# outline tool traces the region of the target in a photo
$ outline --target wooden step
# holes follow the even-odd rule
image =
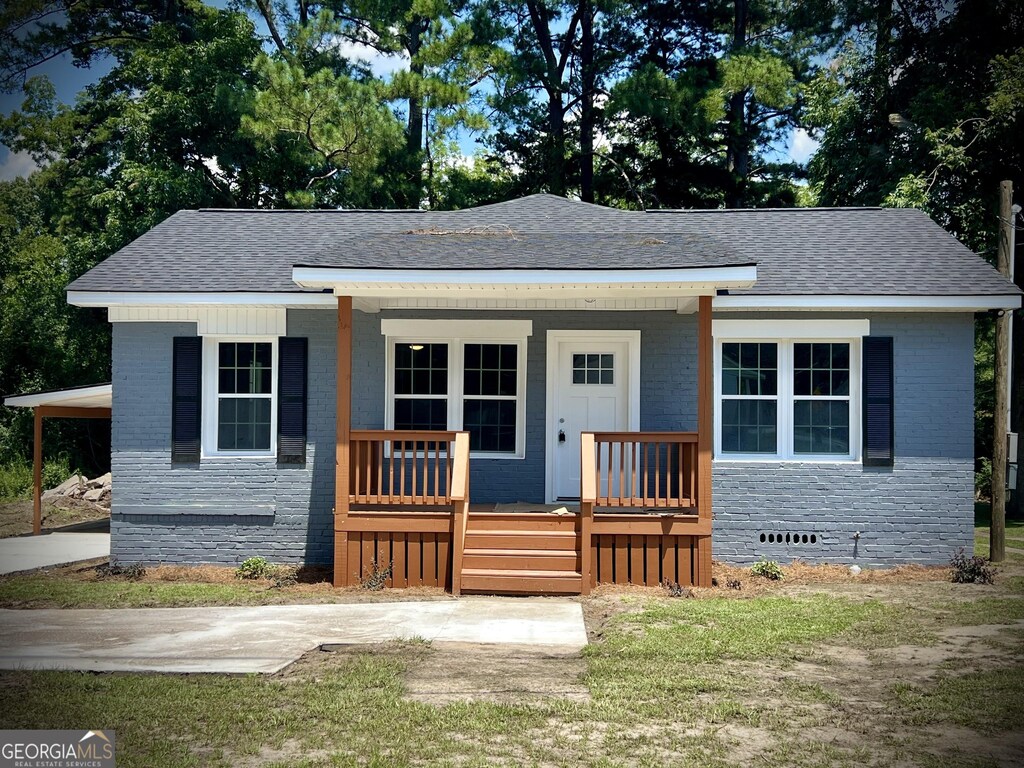
[[[574,515],[567,516],[544,513],[519,513],[515,514],[470,512],[466,526],[468,531],[500,530],[560,532],[575,533],[578,521],[578,517]]]
[[[464,569],[527,570],[556,571],[576,571],[581,567],[579,554],[574,550],[479,548],[468,548],[464,551],[463,562]]]
[[[464,547],[478,549],[555,550],[576,551],[578,539],[576,532],[554,531],[534,531],[493,529],[479,531],[467,530]]]
[[[508,570],[463,568],[461,587],[463,592],[474,592],[504,594],[580,594],[582,589],[582,575],[577,571],[537,570]]]

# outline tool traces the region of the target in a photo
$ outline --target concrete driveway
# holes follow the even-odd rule
[[[20,536],[0,539],[0,574],[6,574],[46,567],[56,566],[78,561],[110,556],[110,533],[74,532],[54,532],[33,536]]]
[[[0,668],[195,673],[274,673],[320,645],[371,643],[419,637],[430,641],[519,645],[578,650],[588,643],[580,603],[556,598],[469,598],[458,600],[361,604],[98,610],[0,610]]]

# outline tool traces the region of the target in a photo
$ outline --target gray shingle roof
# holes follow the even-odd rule
[[[300,292],[290,276],[295,264],[357,268],[526,269],[679,268],[757,264],[758,282],[748,293],[784,295],[1000,295],[1020,293],[1018,289],[921,212],[908,209],[826,209],[622,211],[546,195],[532,195],[518,200],[452,212],[380,211],[187,210],[176,213],[72,283],[70,291]]]

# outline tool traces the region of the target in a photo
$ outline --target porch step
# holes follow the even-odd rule
[[[464,551],[463,560],[464,569],[508,570],[575,571],[580,568],[580,556],[576,550],[483,548],[468,548]]]
[[[580,571],[471,568],[462,569],[462,591],[507,594],[579,594],[582,590],[582,577]]]
[[[535,550],[559,550],[576,552],[577,534],[573,531],[536,531],[499,529],[473,530],[471,521],[467,530],[465,542],[466,549]]]

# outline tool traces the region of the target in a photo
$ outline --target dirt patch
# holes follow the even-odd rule
[[[484,701],[521,705],[559,699],[581,702],[589,701],[589,690],[581,681],[587,669],[585,661],[578,652],[532,646],[414,641],[394,641],[378,644],[331,645],[309,653],[276,676],[284,681],[306,681],[356,656],[367,655],[396,659],[403,667],[404,699],[440,706],[455,702]]]
[[[62,498],[59,506],[45,501],[42,506],[42,528],[48,530],[57,529],[72,525],[109,519],[109,511],[100,509],[91,503],[76,499]],[[0,538],[22,535],[32,533],[33,507],[32,499],[16,499],[18,500],[0,502]]]

